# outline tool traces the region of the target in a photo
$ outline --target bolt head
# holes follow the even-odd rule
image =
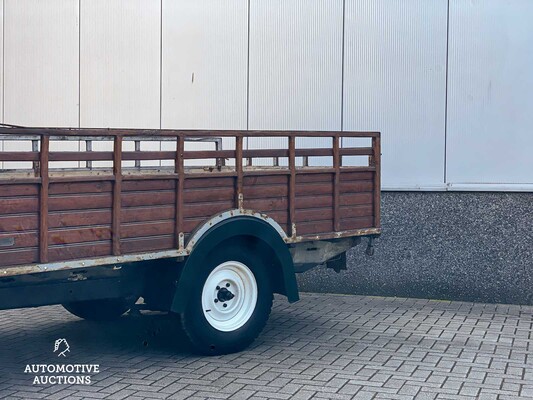
[[[220,301],[218,299],[214,299],[214,302],[217,303]]]
[[[220,287],[218,286],[216,286],[216,290],[220,290]]]
[[[224,302],[223,307],[226,308],[227,306],[226,302],[225,304]]]
[[[226,283],[226,287],[230,287],[230,283]]]

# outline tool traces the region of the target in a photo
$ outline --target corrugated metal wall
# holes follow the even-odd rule
[[[2,122],[15,124],[49,126],[236,129],[379,130],[383,133],[383,185],[384,189],[429,190],[533,190],[533,24],[533,5],[530,0],[330,0],[59,0],[2,0],[0,70]],[[248,147],[287,146],[273,141],[250,140]],[[16,147],[18,143],[0,143],[0,149]],[[330,145],[308,141],[299,145]]]

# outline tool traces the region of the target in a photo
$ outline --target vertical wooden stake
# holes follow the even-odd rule
[[[237,177],[236,178],[235,203],[235,207],[241,209],[243,208],[243,147],[243,137],[239,135],[240,136],[236,136],[236,161],[235,159]]]
[[[175,218],[176,228],[175,226],[176,244],[179,250],[183,250],[184,244],[182,235],[183,233],[183,197],[185,173],[184,172],[184,137],[180,135],[177,139],[175,163],[175,172],[177,175],[178,179],[176,183],[176,201]]]
[[[296,238],[296,230],[295,207],[295,196],[296,176],[295,141],[295,137],[290,135],[289,140],[289,161],[288,159],[290,176],[289,179],[289,217],[291,237]]]
[[[121,219],[121,202],[122,180],[122,136],[116,136],[114,142],[113,165],[114,183],[113,187],[112,220],[112,243],[113,255],[121,255],[121,250],[120,239],[121,235],[120,231]]]
[[[333,200],[334,227],[334,231],[340,231],[340,167],[341,163],[340,148],[340,137],[336,135],[333,139],[333,163],[334,169],[333,194]]]
[[[380,137],[378,133],[378,136],[372,138],[373,156],[373,163],[375,168],[374,175],[374,197],[373,201],[374,205],[374,228],[380,228],[380,209],[381,187],[380,173],[381,167],[381,150]]]
[[[49,167],[48,163],[49,159],[49,136],[41,136],[40,163],[39,173],[41,181],[40,194],[40,209],[39,213],[40,223],[39,236],[40,262],[44,263],[48,262],[48,212],[49,190]]]

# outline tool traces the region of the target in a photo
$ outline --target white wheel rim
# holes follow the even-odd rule
[[[243,263],[236,261],[227,261],[217,266],[209,275],[204,285],[202,293],[202,307],[205,318],[211,326],[220,331],[228,332],[236,330],[243,326],[249,320],[252,315],[257,303],[258,291],[256,279],[251,270]]]

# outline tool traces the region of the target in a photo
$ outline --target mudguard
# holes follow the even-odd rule
[[[211,250],[228,239],[243,237],[252,237],[261,241],[272,250],[278,264],[281,268],[283,285],[278,291],[286,296],[291,303],[299,300],[298,290],[292,258],[287,245],[277,231],[268,223],[259,218],[252,216],[236,216],[218,223],[209,229],[196,243],[186,260],[177,285],[171,308],[172,312],[181,313],[185,311],[191,288],[189,283],[195,272],[195,266],[203,262]]]

